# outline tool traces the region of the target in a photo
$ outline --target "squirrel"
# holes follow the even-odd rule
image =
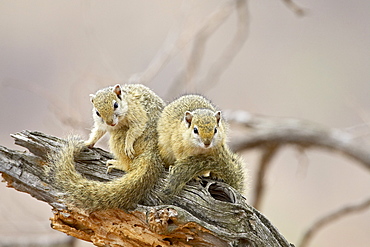
[[[122,87],[118,84],[113,87],[108,87],[97,91],[95,95],[91,93],[90,98],[93,105],[93,112],[94,126],[88,139],[84,144],[91,148],[108,131],[110,135],[109,144],[110,149],[116,160],[107,160],[107,174],[114,168],[126,171],[132,170],[130,164],[134,158],[143,153],[146,148],[145,141],[143,141],[143,134],[149,126],[147,122],[157,119],[164,105],[164,101],[148,88],[140,84],[127,84]]]
[[[221,114],[209,100],[199,95],[184,95],[167,105],[162,112],[157,124],[158,140],[158,148],[162,159],[165,163],[165,166],[170,168],[166,186],[163,190],[164,194],[170,198],[180,192],[188,181],[199,176],[207,175],[214,179],[221,180],[230,185],[239,191],[243,193],[244,183],[243,165],[240,157],[230,151],[226,143],[227,129],[227,125]]]
[[[208,175],[212,178],[222,180],[241,192],[243,188],[243,176],[242,163],[239,157],[230,151],[226,144],[226,137],[227,127],[220,111],[217,111],[210,101],[199,95],[185,95],[174,101],[165,107],[165,103],[149,89],[142,85],[134,84],[122,86],[117,85],[100,90],[91,97],[94,107],[94,127],[88,140],[84,142],[75,137],[70,137],[60,151],[49,155],[50,165],[49,169],[53,176],[55,186],[65,192],[66,201],[75,206],[83,208],[89,212],[97,210],[116,208],[127,210],[135,208],[137,204],[154,205],[166,202],[179,193],[188,181],[199,176]],[[89,147],[93,146],[106,132],[110,132],[110,147],[116,159],[113,163],[114,167],[128,171],[123,177],[107,182],[100,182],[87,179],[77,172],[75,166],[75,157]],[[163,185],[163,178],[168,174],[167,183]],[[169,175],[164,168],[169,168]]]
[[[127,84],[122,87],[118,85],[100,90],[90,98],[94,105],[94,127],[88,140],[84,142],[76,137],[70,137],[60,151],[49,155],[49,170],[54,177],[56,187],[66,192],[65,194],[67,202],[89,211],[114,208],[127,209],[133,209],[139,203],[158,203],[148,201],[152,200],[150,195],[160,183],[165,173],[163,165],[157,149],[157,133],[156,128],[157,120],[165,104],[163,100],[148,88],[139,84]],[[110,149],[117,160],[107,162],[117,168],[128,171],[123,177],[107,182],[100,182],[87,179],[77,172],[75,168],[75,157],[85,149],[94,145],[106,132],[110,132]]]

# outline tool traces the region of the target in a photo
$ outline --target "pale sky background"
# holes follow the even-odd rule
[[[0,145],[16,148],[10,134],[26,129],[40,131],[62,137],[73,131],[87,137],[88,129],[92,124],[89,94],[100,88],[119,83],[125,83],[134,74],[144,71],[160,49],[169,35],[180,31],[187,16],[197,26],[224,1],[219,0],[189,1],[172,0],[100,1],[76,1],[6,0],[0,3]],[[210,90],[200,92],[208,97],[223,110],[243,110],[258,114],[305,119],[330,127],[349,131],[358,136],[358,141],[368,146],[370,139],[370,1],[358,0],[295,1],[309,12],[305,17],[297,17],[280,1],[249,1],[250,24],[248,41],[218,82]],[[370,195],[370,177],[367,170],[338,154],[309,149],[303,156],[291,148],[285,148],[275,159],[267,178],[268,190],[261,210],[291,243],[297,243],[303,232],[315,219],[344,205],[359,202]],[[48,218],[52,215],[50,206],[26,195],[6,188],[5,183],[0,183],[0,241],[27,241],[42,238],[64,238],[63,234],[51,230]],[[324,229],[314,238],[311,246],[321,247],[370,246],[370,209],[362,213],[346,217]],[[204,60],[199,72],[200,79],[205,74],[235,33],[236,18],[234,13],[207,42]],[[165,66],[163,70],[147,85],[167,100],[172,98],[170,87],[183,67],[191,49],[191,44]],[[248,164],[252,186],[257,158],[256,153],[247,153],[243,156]],[[67,126],[59,120],[73,119],[79,122],[75,127]],[[192,93],[193,87],[186,90]]]

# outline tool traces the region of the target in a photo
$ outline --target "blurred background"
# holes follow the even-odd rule
[[[223,110],[241,110],[269,116],[289,117],[309,120],[331,128],[339,128],[356,136],[363,145],[369,145],[370,137],[370,1],[357,0],[349,1],[328,0],[296,1],[306,12],[305,16],[299,16],[282,1],[248,1],[244,30],[240,28],[238,14],[234,9],[227,12],[231,2],[218,0],[185,0],[88,1],[2,0],[0,6],[0,144],[17,150],[9,134],[24,130],[36,130],[61,137],[73,132],[87,138],[92,122],[89,94],[101,88],[118,83],[143,82],[167,101],[185,92],[196,92],[204,94]],[[266,179],[268,187],[261,210],[290,242],[298,243],[305,229],[320,217],[345,205],[360,202],[370,195],[370,177],[367,170],[339,154],[318,150],[310,150],[302,154],[292,148],[284,148],[274,160]],[[51,229],[48,219],[52,214],[50,206],[15,190],[6,188],[6,183],[0,183],[0,246],[40,246],[44,243],[68,241],[68,237]],[[370,246],[370,209],[361,213],[345,217],[325,228],[316,235],[310,246]],[[219,13],[222,8],[226,17],[208,38],[202,51],[194,51],[193,33],[215,13]],[[252,192],[258,153],[246,151],[243,155],[249,170],[249,189],[246,193],[247,201]],[[222,54],[238,32],[241,43],[231,43],[236,55],[230,62]],[[158,73],[150,74],[147,68],[153,68],[166,51],[172,51]],[[217,61],[224,61],[221,75],[216,78],[207,76]],[[188,61],[195,63],[196,69],[191,70],[191,80],[185,80],[190,68]],[[231,128],[231,138],[240,134],[237,128]],[[84,242],[76,242],[76,246],[92,246]],[[105,141],[100,141],[99,145],[106,148]],[[192,54],[204,54],[192,59]]]

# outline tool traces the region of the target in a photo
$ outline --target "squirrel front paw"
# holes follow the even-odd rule
[[[131,159],[132,159],[136,156],[133,155],[135,155],[135,151],[133,145],[126,145],[125,148],[125,154]]]
[[[106,174],[110,173],[112,170],[112,169],[117,167],[117,161],[115,160],[107,160],[106,165],[107,167]]]
[[[84,141],[84,145],[88,147],[89,148],[93,148],[95,144],[96,143],[92,143],[89,141]]]

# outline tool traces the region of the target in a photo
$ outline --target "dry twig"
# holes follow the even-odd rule
[[[367,209],[370,207],[370,197],[362,202],[342,207],[324,216],[312,224],[306,231],[303,235],[303,237],[301,241],[298,246],[299,247],[305,247],[309,245],[309,243],[312,239],[316,233],[329,224],[342,218],[351,214],[358,213]]]

